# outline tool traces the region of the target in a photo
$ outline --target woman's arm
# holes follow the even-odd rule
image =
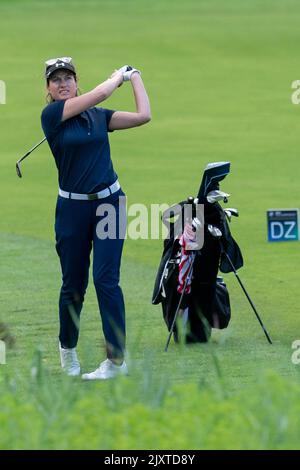
[[[148,122],[151,120],[151,113],[149,100],[141,77],[138,72],[134,72],[131,76],[131,82],[133,89],[135,99],[136,107],[136,112],[130,112],[116,111],[112,116],[109,125],[109,130],[125,129],[134,127],[139,126]]]
[[[105,81],[89,92],[79,96],[73,98],[67,99],[65,103],[62,118],[62,122],[72,117],[77,115],[93,106],[100,103],[109,97],[113,92],[117,88],[123,83],[123,73],[120,71],[115,71],[110,78]]]

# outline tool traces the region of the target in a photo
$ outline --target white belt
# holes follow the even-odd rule
[[[59,195],[64,198],[70,199],[85,200],[95,200],[105,198],[114,193],[120,189],[120,185],[118,181],[118,180],[110,186],[103,190],[99,192],[90,194],[85,194],[66,192],[59,188]]]

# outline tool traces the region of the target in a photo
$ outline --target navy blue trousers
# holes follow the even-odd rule
[[[120,190],[104,199],[88,201],[61,198],[59,195],[57,200],[55,221],[56,249],[60,259],[62,274],[62,284],[59,301],[59,312],[60,326],[59,339],[63,348],[75,348],[78,341],[80,315],[88,282],[91,250],[93,254],[93,276],[102,322],[102,326],[107,348],[107,357],[114,359],[123,359],[125,347],[125,311],[123,295],[119,283],[121,258],[124,240],[126,220],[125,194]],[[119,201],[119,195],[123,197]],[[109,224],[103,223],[109,220]]]

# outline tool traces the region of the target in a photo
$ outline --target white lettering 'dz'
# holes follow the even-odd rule
[[[290,235],[290,233],[294,228],[296,224],[296,223],[292,221],[291,222],[287,222],[286,220],[285,225],[285,226],[289,226],[289,227],[286,232],[285,234],[285,238],[294,238],[294,236],[292,235]]]

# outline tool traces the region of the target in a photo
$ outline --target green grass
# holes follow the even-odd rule
[[[0,80],[6,81],[7,105],[0,105],[0,179],[1,217],[0,221],[1,265],[0,321],[6,322],[16,338],[15,348],[8,352],[7,365],[0,367],[0,374],[12,380],[16,377],[18,390],[22,398],[28,397],[28,381],[33,356],[38,347],[43,351],[43,363],[54,391],[64,387],[58,360],[57,343],[58,314],[57,309],[60,275],[59,265],[54,246],[54,212],[57,189],[57,176],[53,159],[45,143],[23,163],[23,180],[17,179],[14,168],[16,160],[41,138],[40,114],[44,104],[43,62],[46,58],[70,54],[78,65],[81,90],[86,91],[103,80],[117,67],[129,62],[141,70],[150,98],[153,118],[150,124],[141,128],[113,133],[110,138],[114,166],[130,203],[174,203],[197,191],[204,166],[211,161],[231,160],[232,171],[221,187],[232,194],[229,205],[239,207],[241,216],[232,222],[232,232],[243,250],[245,265],[240,274],[264,321],[274,342],[273,347],[269,345],[233,275],[226,275],[232,303],[232,321],[228,330],[213,333],[211,344],[177,348],[172,344],[167,355],[163,351],[167,335],[160,308],[151,305],[151,294],[162,247],[161,240],[126,240],[122,268],[122,282],[127,310],[128,334],[128,352],[132,373],[128,381],[141,389],[137,403],[141,402],[149,381],[152,385],[148,408],[162,389],[181,385],[197,383],[212,387],[219,382],[216,361],[220,368],[225,390],[239,413],[238,397],[249,389],[254,393],[258,378],[271,368],[288,383],[298,382],[300,366],[291,364],[292,342],[299,337],[298,291],[299,287],[299,243],[268,244],[266,240],[266,209],[277,207],[299,207],[299,108],[291,103],[291,83],[300,77],[296,45],[299,39],[300,8],[296,0],[251,1],[191,0],[183,2],[178,0],[68,1],[0,0]],[[101,327],[95,293],[91,282],[82,316],[79,352],[84,371],[94,368],[104,355]],[[124,84],[104,105],[113,109],[134,109],[129,84]],[[232,438],[219,436],[212,444],[200,439],[190,446],[225,448],[235,447]],[[74,381],[74,393],[83,394],[94,403],[94,387]],[[48,446],[52,448],[60,444],[52,437],[46,443],[28,436],[28,446]],[[109,397],[111,384],[97,384],[96,389],[104,398]],[[288,429],[282,445],[295,447],[292,428]],[[128,429],[128,439],[119,445],[134,449],[135,441]],[[11,438],[2,447],[15,447],[18,441],[12,431]],[[157,441],[154,436],[152,441],[137,441],[136,445],[153,447]],[[276,437],[271,441],[261,439],[262,445],[280,447]],[[250,412],[257,418],[260,408],[255,400]],[[87,444],[92,430],[85,428]],[[240,448],[247,446],[241,438]],[[184,439],[178,446],[188,445]],[[254,448],[260,441],[251,441]],[[72,447],[71,440],[63,444]],[[164,439],[165,448],[171,446]]]
[[[41,366],[41,356],[38,352],[34,358],[32,373],[26,384],[26,400],[20,397],[17,382],[0,381],[2,388],[6,388],[7,392],[0,395],[0,423],[2,431],[0,441],[2,449],[150,449],[158,450],[173,449],[297,449],[299,432],[299,384],[293,384],[271,372],[257,378],[256,384],[238,392],[233,399],[224,392],[224,383],[217,379],[211,387],[201,382],[169,386],[166,378],[159,383],[151,381],[151,374],[147,373],[135,377],[135,381],[125,378],[109,382],[107,396],[103,395],[103,384],[96,383],[84,388],[74,386],[74,380],[62,380],[59,388],[52,382],[50,377]]]

